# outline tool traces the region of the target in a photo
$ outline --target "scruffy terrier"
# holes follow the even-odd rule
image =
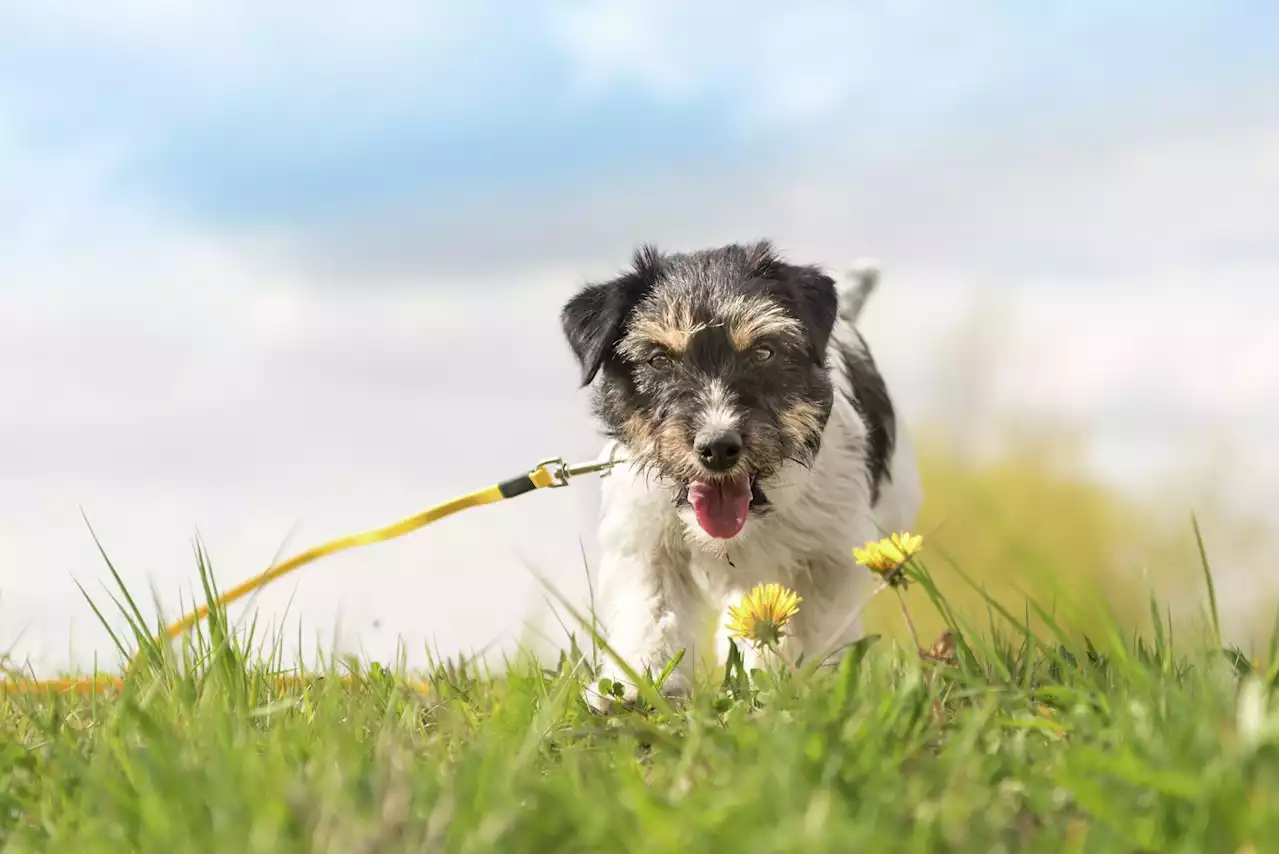
[[[869,578],[851,557],[851,546],[912,526],[921,498],[915,462],[883,380],[854,322],[877,277],[873,268],[854,273],[855,284],[841,297],[832,278],[816,267],[787,263],[767,242],[666,255],[649,246],[636,253],[631,269],[609,281],[586,286],[562,310],[562,327],[582,370],[582,385],[593,385],[594,410],[610,438],[604,455],[627,460],[604,479],[596,612],[609,646],[636,671],[658,673],[681,648],[689,653],[664,687],[673,694],[688,690],[690,663],[709,646],[721,663],[728,654],[727,608],[760,582],[781,582],[804,597],[782,647],[786,655],[821,656],[861,635],[859,621],[853,616]],[[622,683],[633,700],[634,687],[611,660],[601,675]],[[592,691],[587,700],[602,711],[613,701]],[[743,650],[750,668],[758,663],[749,647]]]

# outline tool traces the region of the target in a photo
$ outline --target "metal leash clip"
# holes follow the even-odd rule
[[[613,467],[624,462],[624,458],[614,458],[612,448],[608,459],[575,464],[568,464],[561,458],[553,458],[542,461],[538,464],[538,468],[544,468],[551,474],[553,481],[550,488],[557,488],[567,486],[572,477],[586,474],[599,473],[601,477],[607,476]]]

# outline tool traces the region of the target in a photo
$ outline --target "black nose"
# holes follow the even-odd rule
[[[738,461],[742,448],[742,437],[737,431],[727,430],[698,436],[695,442],[695,450],[706,467],[714,471],[725,471],[732,468]]]

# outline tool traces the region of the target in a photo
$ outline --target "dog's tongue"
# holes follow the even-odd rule
[[[694,481],[689,484],[688,497],[702,529],[712,537],[726,539],[734,537],[742,530],[747,518],[752,497],[750,475],[744,474],[733,480],[709,482]]]

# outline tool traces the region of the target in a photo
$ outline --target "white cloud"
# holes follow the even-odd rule
[[[587,95],[613,88],[637,87],[664,100],[680,103],[731,96],[729,108],[751,122],[771,123],[827,117],[831,109],[853,98],[884,108],[890,85],[907,90],[916,101],[944,100],[979,83],[994,70],[988,59],[1004,34],[997,18],[961,4],[923,6],[917,3],[871,4],[812,3],[783,6],[772,4],[648,2],[590,2],[561,3],[550,16],[550,33],[574,67],[578,84]]]

